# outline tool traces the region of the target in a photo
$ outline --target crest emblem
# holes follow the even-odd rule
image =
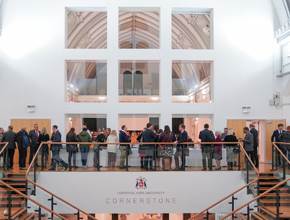
[[[147,179],[141,176],[140,177],[136,179],[136,184],[135,188],[138,189],[146,189],[147,187],[147,182],[146,184],[147,180]]]

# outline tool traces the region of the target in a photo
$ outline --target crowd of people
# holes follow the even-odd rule
[[[39,152],[43,168],[47,168],[49,151],[51,151],[51,161],[49,170],[55,170],[57,165],[66,168],[71,167],[78,168],[76,162],[76,155],[80,150],[82,166],[85,170],[87,167],[88,154],[92,143],[94,154],[94,167],[100,168],[99,151],[106,147],[108,155],[108,168],[116,167],[117,150],[121,151],[119,169],[125,169],[125,158],[131,154],[131,145],[138,142],[139,146],[138,152],[140,158],[141,168],[148,170],[155,170],[155,167],[163,167],[164,171],[175,170],[185,170],[186,162],[186,157],[189,156],[189,149],[191,140],[188,136],[184,124],[179,124],[179,135],[173,133],[168,125],[164,126],[164,130],[160,129],[158,125],[153,127],[152,123],[148,123],[140,133],[134,133],[134,139],[129,132],[126,125],[123,125],[118,137],[117,131],[106,128],[101,129],[97,132],[91,132],[84,122],[83,128],[77,136],[74,128],[70,129],[66,136],[66,150],[68,153],[68,164],[59,156],[62,145],[62,137],[57,125],[52,126],[52,135],[50,137],[45,126],[40,131],[38,123],[34,125],[34,129],[27,133],[26,127],[22,127],[18,133],[13,132],[13,128],[10,124],[6,132],[0,127],[0,142],[8,142],[7,150],[2,153],[4,163],[9,169],[13,169],[13,161],[17,142],[19,154],[19,169],[26,169],[27,148],[30,147],[29,163],[31,163],[41,143],[45,142],[50,144],[43,144]],[[212,132],[209,128],[209,124],[204,124],[204,130],[200,131],[199,137],[202,155],[202,171],[209,170],[213,170],[212,161],[214,159],[217,165],[215,170],[221,170],[222,151],[223,147],[226,148],[228,169],[232,171],[237,162],[237,154],[240,150],[237,142],[243,142],[245,150],[255,167],[259,168],[258,148],[259,144],[259,135],[254,124],[243,128],[244,137],[238,138],[232,129],[224,128],[224,132],[218,131]],[[270,141],[290,143],[290,126],[287,127],[287,131],[283,130],[283,124],[279,124],[278,129],[274,131]],[[277,144],[283,154],[289,158],[290,145]],[[277,156],[278,164],[282,165],[279,152],[277,150]],[[175,168],[171,168],[173,158],[175,163]],[[40,166],[36,161],[36,166]],[[82,142],[87,144],[81,144]]]

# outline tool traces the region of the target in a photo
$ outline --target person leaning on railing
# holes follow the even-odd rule
[[[128,143],[132,142],[131,141],[131,139],[127,136],[126,131],[127,133],[127,127],[128,126],[124,125],[122,126],[122,130],[119,135],[119,141],[120,143],[124,143],[125,144],[120,144],[120,147],[119,148],[121,152],[120,159],[120,169],[125,169],[125,165],[124,167],[126,155],[126,151],[128,147]],[[128,153],[129,155],[129,152]]]
[[[170,158],[172,158],[173,154],[173,146],[169,144],[159,146],[162,148],[160,154],[164,159],[164,169],[165,171],[169,171],[170,169]],[[164,132],[160,134],[158,142],[172,142],[173,140],[173,134],[172,134],[168,125],[167,124],[164,128]]]
[[[115,167],[116,165],[116,161],[117,149],[118,145],[116,144],[109,144],[107,145],[108,161],[108,167],[111,168]],[[107,138],[107,143],[118,143],[118,140],[117,133],[114,129]]]
[[[216,170],[221,170],[220,161],[221,159],[222,161],[222,144],[214,144],[214,150],[213,159],[215,159],[217,164],[217,168],[214,169]],[[222,142],[221,133],[220,131],[216,131],[215,133],[216,137],[215,142]]]
[[[280,134],[278,138],[282,141],[280,142],[290,143],[290,126],[287,126],[287,131]],[[290,162],[290,145],[283,145],[280,147],[284,147],[288,152],[288,159]],[[288,169],[290,169],[290,164],[288,164]]]
[[[49,149],[47,144],[43,144],[40,150],[41,159],[41,163],[44,167],[42,168],[47,168],[47,164],[49,152]],[[49,134],[47,134],[47,130],[46,127],[43,127],[40,135],[39,136],[39,143],[44,142],[46,142],[50,140],[49,138]],[[46,159],[45,160],[45,161],[42,160]]]
[[[68,164],[63,161],[59,156],[59,153],[62,146],[61,144],[52,144],[50,150],[52,151],[51,166],[49,170],[54,171],[56,168],[56,164],[60,164],[65,167],[65,170],[67,170],[68,166]],[[53,125],[52,129],[54,134],[51,140],[52,141],[48,141],[49,143],[58,142],[62,142],[61,139],[61,134],[58,129],[58,127],[57,125]]]
[[[66,146],[66,151],[67,151],[69,155],[68,158],[69,165],[71,168],[71,160],[73,157],[73,166],[74,168],[78,168],[76,164],[76,153],[78,152],[78,148],[77,144],[70,144]],[[75,128],[72,127],[68,133],[67,132],[66,138],[66,142],[78,142],[77,137],[75,132]]]
[[[90,144],[80,144],[81,157],[83,168],[86,169],[87,167],[87,159],[88,153],[90,149]],[[81,142],[92,142],[91,138],[88,132],[87,133],[87,128],[83,128],[83,129],[80,133],[78,137],[78,141]]]
[[[225,142],[238,142],[238,140],[236,136],[234,134],[233,129],[228,129],[228,133],[225,137],[224,139],[225,145],[224,143],[226,150],[227,148],[227,158],[228,170],[233,170],[233,163],[237,161],[237,157],[235,153],[234,154],[234,149],[236,145],[237,144],[228,144]]]

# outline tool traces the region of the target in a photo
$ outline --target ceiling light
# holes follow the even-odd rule
[[[107,97],[98,97],[98,99],[103,100],[107,99],[105,98]]]
[[[198,120],[198,117],[195,119]]]
[[[202,98],[205,99],[205,95],[204,94]]]
[[[204,88],[202,91],[202,94],[206,94],[207,92],[206,88],[205,90]]]
[[[74,87],[71,83],[70,87],[73,88]]]
[[[196,88],[199,86],[196,84],[195,87]]]
[[[159,100],[159,97],[151,97],[151,100]]]

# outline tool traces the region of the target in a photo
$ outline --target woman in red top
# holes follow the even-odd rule
[[[214,144],[214,153],[213,157],[216,161],[217,165],[217,169],[216,167],[215,170],[221,170],[220,161],[221,159],[222,161],[222,144]],[[221,132],[220,131],[216,131],[215,136],[216,134],[216,138],[215,142],[222,142],[221,136]]]

